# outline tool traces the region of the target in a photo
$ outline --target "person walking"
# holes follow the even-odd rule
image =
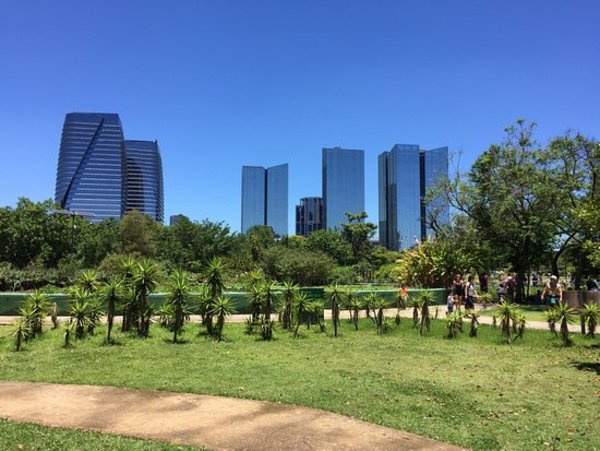
[[[474,310],[474,301],[478,296],[475,288],[474,281],[474,276],[469,274],[468,281],[466,288],[466,301],[465,306],[467,310]]]
[[[487,273],[483,272],[479,277],[480,287],[480,291],[483,293],[487,293],[489,288],[489,281]]]
[[[460,273],[455,276],[453,283],[453,294],[455,298],[458,312],[460,310],[460,306],[464,300],[465,290],[464,282]]]
[[[549,282],[546,284],[542,293],[542,297],[547,305],[553,307],[557,305],[562,302],[563,298],[563,293],[561,285],[558,282],[558,278],[556,275],[552,275]]]

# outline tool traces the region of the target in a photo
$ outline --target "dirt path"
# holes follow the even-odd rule
[[[459,448],[393,429],[314,409],[273,403],[212,396],[115,388],[111,387],[0,381],[0,417],[15,421],[36,423],[52,427],[75,428],[204,447],[221,450],[279,450],[283,449],[306,450],[458,450]]]

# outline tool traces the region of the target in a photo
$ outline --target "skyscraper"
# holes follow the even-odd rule
[[[308,236],[312,232],[319,230],[323,228],[322,220],[323,212],[323,203],[321,197],[308,197],[300,199],[300,204],[296,206],[296,235]]]
[[[118,114],[92,113],[70,113],[66,115],[62,133],[58,162],[55,195],[55,201],[63,208],[75,211],[82,211],[94,213],[92,221],[98,222],[111,217],[120,218],[124,211],[126,203],[125,170],[125,151],[122,125]]]
[[[118,114],[96,113],[68,113],[65,118],[60,145],[55,192],[55,201],[63,208],[73,211],[82,211],[95,214],[90,220],[97,222],[110,218],[120,219],[125,212],[135,209],[150,216],[154,220],[163,222],[164,212],[162,163],[157,141],[125,141],[121,122]]]
[[[268,168],[252,166],[242,166],[242,216],[241,227],[242,233],[246,233],[253,225],[270,225],[277,236],[283,236],[288,234],[288,163]]]
[[[156,221],[163,222],[164,216],[164,201],[162,167],[162,162],[157,141],[147,141],[125,140],[126,172],[126,211],[137,210],[149,216]]]
[[[343,149],[339,147],[322,149],[322,159],[323,209],[323,228],[341,230],[341,224],[348,221],[344,213],[348,211],[354,213],[365,211],[364,198],[364,150],[357,150]]]
[[[427,227],[428,214],[435,210],[440,225],[449,221],[449,211],[448,206],[441,198],[428,203],[425,200],[428,190],[434,186],[440,178],[448,176],[448,151],[446,147],[426,151],[413,144],[397,144],[388,152],[383,152],[378,158],[379,216],[379,231],[381,244],[391,250],[400,250],[413,246],[416,240],[422,240],[433,233]]]

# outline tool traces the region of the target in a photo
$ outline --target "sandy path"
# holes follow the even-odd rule
[[[204,447],[221,450],[279,450],[283,449],[308,450],[458,450],[459,448],[393,429],[314,409],[273,403],[222,397],[93,386],[0,381],[0,416],[15,421],[36,423],[52,427],[75,428]]]

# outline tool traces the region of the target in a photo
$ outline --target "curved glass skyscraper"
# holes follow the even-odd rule
[[[124,211],[126,195],[126,190],[123,182],[125,178],[124,155],[125,151],[122,125],[118,114],[90,113],[70,113],[66,115],[62,133],[57,172],[55,200],[62,208],[93,213],[92,222],[98,222],[111,217],[120,218]]]
[[[137,210],[146,214],[156,221],[163,222],[164,216],[164,204],[162,162],[157,141],[147,141],[125,140],[126,172],[126,211]]]
[[[157,142],[147,141],[125,141],[122,125],[118,114],[96,113],[68,113],[65,119],[61,140],[58,163],[55,196],[55,202],[65,209],[77,212],[93,213],[92,221],[97,223],[109,218],[120,219],[125,212],[136,209],[162,223],[164,210],[162,164]]]

